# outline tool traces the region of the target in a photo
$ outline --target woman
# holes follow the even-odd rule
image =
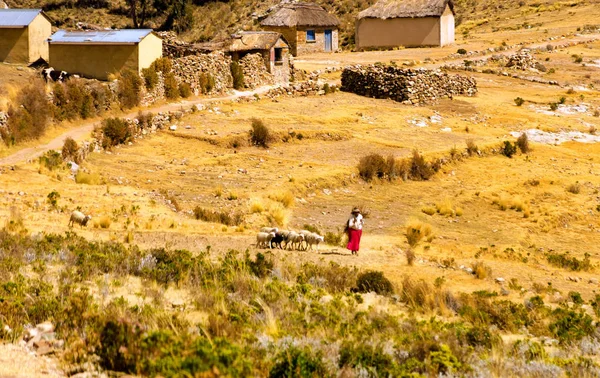
[[[362,230],[364,222],[360,211],[357,207],[352,210],[351,216],[348,220],[347,225],[347,231],[349,239],[347,249],[351,251],[353,255],[357,255],[360,247],[360,241],[362,234]]]

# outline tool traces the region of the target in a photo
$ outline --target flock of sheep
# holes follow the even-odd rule
[[[285,230],[278,230],[278,228],[263,227],[257,235],[257,239],[256,248],[267,248],[271,249],[275,246],[281,249],[312,250],[315,245],[318,253],[319,244],[324,241],[324,237],[308,230],[302,230],[297,232]]]

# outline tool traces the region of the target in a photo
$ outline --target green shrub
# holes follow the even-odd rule
[[[525,103],[525,100],[523,98],[519,97],[518,97],[514,99],[515,104],[520,107],[521,106]]]
[[[250,136],[252,144],[261,147],[268,148],[268,144],[270,140],[270,132],[269,128],[265,125],[263,121],[257,118],[253,118],[252,121],[250,133]]]
[[[43,166],[52,171],[53,170],[58,168],[62,165],[63,161],[62,156],[58,151],[50,150],[45,153],[39,157],[39,163]]]
[[[457,51],[457,53],[461,55],[465,55],[467,54],[467,50],[463,48],[459,48]]]
[[[368,376],[379,377],[387,377],[400,376],[399,368],[391,355],[384,352],[380,346],[374,346],[367,343],[347,343],[343,344],[340,350],[339,368],[360,368],[369,372]]]
[[[43,135],[49,122],[51,114],[51,106],[47,98],[44,88],[44,84],[36,80],[32,83],[22,88],[18,93],[14,104],[9,107],[8,112],[8,122],[7,124],[10,137],[8,138],[3,137],[5,143],[9,145],[27,140],[37,139]]]
[[[232,61],[230,65],[230,68],[231,74],[233,78],[233,85],[234,89],[239,90],[244,88],[245,86],[245,82],[243,70],[239,63],[236,61]]]
[[[174,100],[179,98],[180,94],[179,87],[179,85],[173,73],[167,73],[164,77],[165,96],[168,99]]]
[[[128,125],[125,120],[118,118],[108,118],[103,121],[101,126],[102,130],[104,136],[102,142],[103,148],[109,148],[117,145],[126,143],[131,137],[131,133],[129,129]]]
[[[262,253],[258,253],[253,261],[247,253],[246,258],[246,263],[250,269],[251,272],[259,278],[263,278],[269,275],[273,269],[274,265],[272,259],[266,259]]]
[[[193,260],[190,252],[186,250],[170,250],[163,248],[159,248],[155,249],[147,250],[147,256],[152,256],[155,262],[155,266],[151,269],[143,269],[140,274],[145,277],[150,278],[166,286],[170,283],[178,284],[187,278],[191,269]]]
[[[243,223],[244,219],[243,214],[236,212],[232,213],[221,211],[214,211],[200,207],[201,206],[196,206],[193,211],[195,219],[210,222],[220,223],[229,226],[237,226]]]
[[[182,98],[186,98],[190,97],[192,93],[191,86],[187,83],[180,83],[179,86],[179,93]]]
[[[205,72],[201,72],[198,79],[199,81],[199,85],[202,93],[205,94],[209,94],[214,89],[215,85],[215,80],[214,76],[209,73]]]
[[[470,155],[468,156],[472,156],[478,153],[479,150],[473,139],[467,139],[466,141],[467,149],[467,153]]]
[[[48,194],[47,197],[47,201],[52,207],[56,209],[58,205],[58,201],[60,198],[60,193],[55,190],[54,190]]]
[[[140,77],[136,71],[130,70],[125,70],[120,72],[119,76],[118,95],[118,99],[122,109],[129,109],[139,105],[141,99],[140,95],[142,82]]]
[[[505,156],[509,158],[513,158],[512,157],[516,152],[516,145],[514,145],[509,141],[504,141],[501,149],[501,153]]]
[[[522,133],[518,138],[515,144],[519,149],[522,153],[527,153],[531,151],[527,134],[526,133]]]
[[[550,103],[549,106],[551,111],[556,111],[558,109],[558,105],[560,104],[556,103]]]
[[[357,291],[365,293],[373,291],[374,292],[381,295],[388,295],[393,293],[394,291],[392,283],[384,276],[383,272],[377,271],[368,271],[360,274],[357,278]]]
[[[568,252],[560,254],[560,253],[551,252],[546,254],[546,258],[548,262],[552,265],[573,271],[586,271],[591,269],[592,265],[590,259],[590,254],[586,253],[585,252],[583,260],[580,260],[575,257],[572,257]]]
[[[324,238],[324,242],[328,245],[334,246],[338,246],[341,245],[344,234],[339,232],[336,232],[338,233],[328,231],[327,233],[326,231]]]
[[[442,374],[450,374],[454,372],[458,371],[462,368],[462,364],[458,359],[452,352],[448,345],[441,344],[440,350],[436,351],[431,351],[429,358],[429,364],[431,373],[435,376]]]
[[[159,78],[158,73],[154,70],[152,66],[147,68],[146,68],[141,71],[144,78],[144,82],[146,89],[150,91],[154,89],[158,83],[159,82]]]
[[[554,336],[558,339],[560,344],[568,344],[581,339],[586,336],[592,335],[596,329],[593,324],[593,319],[586,313],[582,310],[572,310],[562,307],[560,307],[555,309],[552,313],[555,320],[549,327],[550,330]]]
[[[81,159],[79,155],[79,147],[76,141],[72,137],[67,137],[64,142],[63,147],[61,153],[63,159],[65,160],[72,159],[75,163],[79,164]]]
[[[64,84],[67,95],[68,101],[66,105],[66,115],[68,119],[74,119],[79,118],[86,119],[95,115],[96,111],[94,104],[94,99],[82,80],[74,79]]]
[[[279,352],[275,358],[274,364],[269,373],[269,378],[292,377],[328,377],[330,376],[323,361],[321,351],[313,352],[312,348],[306,347],[303,348],[291,346]]]

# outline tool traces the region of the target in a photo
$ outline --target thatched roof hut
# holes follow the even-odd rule
[[[442,46],[454,43],[455,26],[454,17],[454,0],[380,0],[369,8],[359,13],[356,27],[355,42],[358,50],[370,49],[389,48],[401,46],[410,47],[433,46]]]
[[[386,19],[397,18],[410,18],[433,17],[442,17],[448,6],[454,14],[454,2],[451,0],[380,0],[369,8],[360,12],[357,19],[372,18]]]
[[[232,39],[229,47],[229,51],[239,51],[262,50],[269,50],[276,44],[281,37],[281,34],[276,32],[260,31],[253,32],[251,31],[237,33],[232,35]]]
[[[277,6],[274,11],[261,22],[261,26],[284,27],[310,26],[317,27],[337,27],[340,21],[333,15],[329,13],[323,8],[317,4],[301,2],[291,2],[289,3],[282,3]]]

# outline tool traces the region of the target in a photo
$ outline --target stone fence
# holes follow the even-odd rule
[[[341,90],[364,96],[383,99],[387,98],[407,104],[421,104],[435,101],[444,98],[452,98],[457,95],[474,96],[477,92],[477,84],[475,79],[458,75],[450,75],[439,70],[415,69],[404,69],[393,66],[375,65],[366,66],[356,65],[345,68],[342,73],[341,82]]]

